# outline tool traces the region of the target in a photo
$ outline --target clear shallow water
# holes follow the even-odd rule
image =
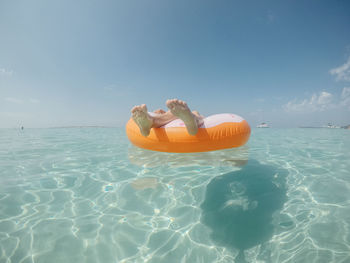
[[[237,149],[201,154],[171,154],[150,152],[131,147],[122,129],[102,128],[70,129],[29,129],[22,131],[10,129],[0,129],[0,263],[35,262],[269,262],[350,262],[350,133],[347,129],[254,129],[247,146]]]

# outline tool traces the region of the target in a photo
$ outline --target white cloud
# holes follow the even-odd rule
[[[6,100],[5,101],[12,103],[18,104],[29,103],[27,102],[34,104],[36,104],[40,102],[39,100],[34,98],[30,98],[27,100],[25,100],[17,98],[12,97],[8,97],[4,99]]]
[[[293,100],[282,106],[285,111],[290,112],[298,112],[302,113],[305,112],[321,112],[332,109],[346,108],[350,111],[350,87],[344,87],[340,95],[334,96],[330,93],[324,91],[317,94],[313,94],[309,99],[305,99],[301,101]]]
[[[29,101],[31,103],[35,104],[41,102],[39,100],[34,98],[30,98]]]
[[[342,91],[341,98],[341,100],[340,105],[345,107],[349,107],[347,108],[350,109],[350,87],[344,87]]]
[[[8,97],[4,99],[6,100],[6,101],[11,103],[22,104],[23,102],[23,100],[17,98],[9,97]]]
[[[134,93],[134,89],[132,87],[119,85],[115,84],[109,84],[111,85],[104,86],[103,89],[104,90],[111,95],[118,97],[130,95],[130,94]]]
[[[29,113],[25,112],[0,112],[0,116],[6,118],[25,118],[31,116]]]
[[[116,89],[116,85],[112,84],[110,85],[108,85],[102,88],[105,90],[108,91],[114,91]]]
[[[267,15],[267,19],[268,23],[269,24],[273,23],[275,19],[275,17],[271,10],[269,10]]]
[[[350,57],[349,57],[346,63],[341,66],[330,70],[330,74],[333,75],[335,75],[336,80],[339,81],[350,81]]]
[[[14,71],[10,70],[4,68],[0,68],[0,76],[12,76],[13,72]]]
[[[249,113],[251,116],[258,116],[262,115],[263,111],[262,109],[258,109],[254,111]]]
[[[284,110],[288,112],[311,112],[324,111],[329,109],[334,108],[333,99],[333,95],[330,93],[323,91],[318,94],[313,94],[310,99],[303,99],[305,100],[299,102],[296,100],[291,101],[284,105],[283,106]]]

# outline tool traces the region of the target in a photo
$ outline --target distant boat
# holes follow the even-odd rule
[[[264,123],[262,123],[258,125],[257,124],[257,128],[269,128],[268,124],[263,122]]]
[[[336,126],[330,123],[329,122],[327,126],[323,126],[326,128],[340,128],[340,126]]]

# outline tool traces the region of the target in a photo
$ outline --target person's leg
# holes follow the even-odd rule
[[[151,128],[157,128],[162,126],[178,118],[182,120],[185,124],[189,134],[193,135],[197,134],[198,128],[203,122],[203,117],[196,111],[191,112],[186,103],[180,100],[174,99],[166,102],[167,106],[171,110],[166,112],[162,110],[158,110],[151,114],[148,113],[147,108],[145,104],[138,106],[133,107],[131,111],[132,113],[132,117],[135,122],[139,127],[142,135],[144,136],[148,136],[150,132]]]
[[[145,104],[141,104],[143,105],[133,107],[131,111],[132,114],[132,118],[139,127],[140,131],[143,136],[148,136],[150,132],[151,128],[157,128],[162,126],[172,121],[173,120],[177,119],[177,117],[173,115],[170,111],[166,112],[162,110],[158,110],[154,113],[150,114],[148,113],[147,108]]]
[[[146,105],[145,104],[141,104],[143,105],[135,106],[131,109],[132,116],[132,120],[133,119],[140,129],[141,134],[144,136],[148,136],[152,127],[153,123],[153,118],[148,114]]]
[[[198,132],[198,128],[203,122],[203,116],[202,116],[197,112],[196,111],[192,113],[188,106],[187,106],[186,102],[180,100],[174,99],[170,100],[167,100],[166,104],[172,114],[180,119],[184,122],[186,127],[189,134],[194,135]]]
[[[162,109],[158,109],[154,111],[153,112],[157,114],[162,114],[167,113]]]
[[[202,125],[204,121],[204,118],[206,118],[197,111],[193,111],[191,112],[195,115],[198,127]]]

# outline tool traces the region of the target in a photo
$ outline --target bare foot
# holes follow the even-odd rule
[[[148,114],[147,108],[145,104],[141,104],[143,105],[133,107],[131,111],[132,115],[132,119],[133,119],[140,129],[141,134],[144,136],[148,136],[152,127],[153,121],[152,117]]]
[[[166,104],[169,109],[170,109],[171,113],[180,119],[184,122],[186,127],[189,134],[194,135],[198,132],[198,127],[196,119],[187,105],[186,102],[177,99],[173,99],[171,100],[167,100]]]

